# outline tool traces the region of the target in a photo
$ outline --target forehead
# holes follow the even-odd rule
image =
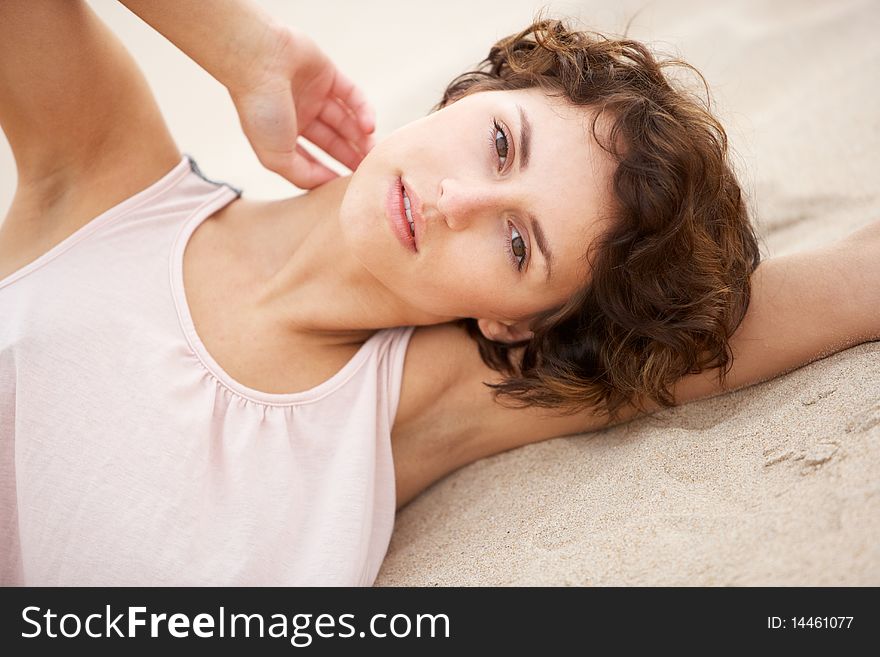
[[[540,223],[550,246],[556,264],[553,275],[558,287],[570,289],[582,282],[582,258],[593,239],[599,235],[612,206],[612,178],[617,163],[595,140],[592,126],[596,112],[595,108],[575,106],[563,98],[551,97],[538,88],[526,90],[485,92],[484,101],[490,103],[512,130],[515,147],[521,150],[516,155],[518,162],[522,156],[524,129],[523,117],[529,128],[529,162],[526,171],[514,170],[518,189],[522,192],[524,204]],[[604,140],[604,121],[598,120],[596,131],[600,138]]]

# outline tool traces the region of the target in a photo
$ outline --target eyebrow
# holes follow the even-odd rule
[[[553,258],[551,250],[540,223],[531,213],[528,217],[533,234],[537,243],[538,248],[543,256],[546,272],[546,281],[549,282],[552,272]]]
[[[520,122],[519,165],[520,171],[525,171],[528,167],[531,143],[531,125],[525,111],[520,104],[516,105],[518,111]],[[543,256],[546,273],[546,282],[550,280],[552,274],[553,258],[550,247],[540,223],[534,215],[529,214],[528,219],[539,250]]]
[[[529,163],[531,139],[531,125],[525,112],[521,105],[517,104],[520,122],[520,170],[525,171]]]

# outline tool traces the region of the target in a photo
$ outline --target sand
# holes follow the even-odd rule
[[[845,350],[767,382],[726,395],[681,406],[601,432],[561,438],[506,453],[469,465],[435,485],[402,510],[377,585],[879,585],[880,577],[880,342]],[[629,34],[685,58],[703,72],[713,92],[716,111],[729,130],[737,165],[750,199],[765,258],[806,249],[835,240],[880,217],[880,93],[876,84],[880,67],[880,5],[873,1],[809,2],[798,0],[730,3],[609,1],[549,3],[554,13],[576,17],[585,26],[618,34],[634,15]],[[483,57],[494,40],[527,24],[538,4],[522,1],[418,3],[402,2],[348,3],[289,3],[263,2],[271,13],[308,31],[365,90],[377,109],[379,138],[428,111],[451,78]],[[222,87],[114,2],[93,4],[130,47],[146,72],[181,149],[195,156],[208,176],[233,181],[254,198],[280,198],[298,191],[260,167],[238,129],[234,110]],[[0,212],[5,212],[14,189],[14,168],[8,146],[0,140]]]

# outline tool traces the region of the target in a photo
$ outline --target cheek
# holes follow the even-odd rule
[[[468,317],[486,316],[495,313],[506,297],[499,292],[501,286],[496,272],[472,266],[475,259],[465,254],[454,255],[448,252],[441,254],[435,254],[435,258],[421,263],[416,277],[412,279],[406,290],[407,298],[414,304],[441,314]]]

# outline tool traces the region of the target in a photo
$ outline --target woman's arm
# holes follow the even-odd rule
[[[0,277],[18,269],[40,256],[99,214],[155,182],[179,161],[180,155],[144,77],[122,44],[85,3],[79,0],[1,0],[0,5],[0,124],[11,148],[17,171],[17,185],[12,202],[0,227]]]
[[[282,27],[256,3],[245,0],[144,0],[119,0],[122,4],[170,41],[223,85],[232,89],[247,85],[250,80],[268,74],[274,51],[280,42]]]
[[[243,130],[262,164],[300,187],[311,188],[336,177],[336,173],[319,162],[296,141],[300,134],[353,171],[372,146],[371,134],[375,126],[373,111],[361,92],[302,31],[281,25],[254,3],[243,0],[122,0],[123,4],[162,34],[227,87],[238,112]]]
[[[674,399],[680,404],[762,382],[832,354],[865,342],[880,340],[880,221],[876,221],[843,239],[820,248],[768,259],[759,266],[752,276],[753,296],[744,320],[730,341],[734,362],[728,377],[728,386],[722,389],[718,382],[716,369],[683,378],[674,387]]]
[[[880,339],[880,220],[835,243],[820,248],[764,260],[752,275],[752,298],[744,319],[730,341],[734,362],[722,390],[715,369],[682,378],[672,388],[677,405],[756,384],[858,344]],[[407,365],[437,374],[419,388],[410,386],[407,407],[418,409],[410,418],[403,417],[398,435],[408,439],[394,442],[395,460],[398,465],[398,504],[403,505],[430,484],[457,469],[483,457],[558,436],[589,432],[611,426],[607,418],[588,411],[564,417],[545,409],[508,409],[493,401],[491,393],[481,382],[500,382],[501,376],[483,364],[471,339],[455,326],[432,327],[412,338],[437,342],[407,354]],[[641,414],[629,406],[616,424],[623,423]],[[660,408],[656,403],[645,403],[650,413]],[[447,360],[438,361],[437,353],[447,354]]]
[[[3,0],[0,4],[0,123],[12,150],[18,173],[17,203],[23,195],[38,198],[43,209],[58,198],[85,187],[94,196],[106,188],[108,197],[103,203],[118,201],[154,181],[178,160],[177,150],[144,78],[122,44],[83,1],[77,0]]]

